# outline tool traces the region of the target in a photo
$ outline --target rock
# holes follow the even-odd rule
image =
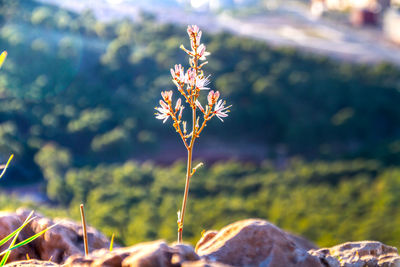
[[[300,247],[305,250],[316,249],[317,249],[317,246],[308,240],[302,237],[289,233],[287,233],[288,237]],[[203,236],[201,238],[197,243],[195,249],[196,253],[198,249],[198,248],[202,246],[205,243],[219,233],[215,230],[210,230],[206,232],[205,232]]]
[[[321,267],[323,266],[319,258],[308,254],[306,250],[294,240],[292,236],[267,221],[256,219],[248,219],[231,224],[223,228],[215,235],[211,232],[214,236],[210,238],[205,235],[196,247],[198,255],[210,261],[215,261],[234,266],[260,266],[305,267]]]
[[[44,217],[38,213],[34,213],[35,219],[22,230],[18,238],[17,243],[39,232],[52,225],[56,222],[60,223],[32,242],[26,245],[16,249],[11,252],[8,262],[19,260],[26,260],[27,258],[48,261],[50,260],[55,263],[62,263],[70,256],[74,254],[84,254],[82,227],[78,224],[69,220],[52,220]],[[18,209],[16,213],[12,213],[0,212],[0,240],[21,226],[28,215],[30,211],[22,209]],[[93,228],[88,227],[89,250],[93,250],[101,248],[108,247],[110,242],[99,232]],[[8,247],[8,242],[0,248]]]
[[[231,265],[227,265],[219,262],[211,261],[203,259],[196,261],[189,261],[185,262],[180,266],[183,267],[232,267]]]
[[[197,252],[200,247],[201,247],[211,239],[218,234],[218,231],[214,230],[210,230],[206,232],[202,235],[201,239],[198,241],[195,247],[195,251]]]
[[[372,267],[400,267],[400,258],[396,248],[386,245],[376,241],[361,241],[357,242],[349,242],[335,246],[331,248],[326,248],[315,250],[310,250],[309,253],[320,258],[321,261],[328,267],[337,267],[341,266],[350,267],[361,267],[365,266]]]
[[[46,267],[61,267],[61,265],[49,261],[31,260],[27,260],[23,261],[15,261],[4,266],[7,267],[17,267],[21,266],[32,267],[37,267],[41,266]]]
[[[122,267],[155,267],[157,266],[162,267],[171,265],[172,254],[168,247],[166,243],[162,242],[163,243],[149,245],[140,249],[140,250],[135,253],[133,253],[122,261]]]
[[[153,242],[139,244],[131,247],[114,249],[112,252],[104,249],[98,250],[91,253],[86,257],[82,256],[71,256],[66,262],[64,266],[69,267],[75,266],[78,267],[92,267],[97,266],[120,267],[176,267],[180,266],[191,267],[229,267],[229,265],[202,259],[196,254],[191,246],[183,244],[178,244],[169,246],[163,241],[157,241]]]
[[[166,266],[170,266],[171,259],[174,251],[163,241],[153,241],[155,242],[143,243],[131,247],[121,248],[117,248],[110,252],[109,250],[105,249],[95,250],[86,257],[78,255],[74,255],[67,260],[65,264],[66,267],[71,266],[83,266],[87,267],[92,266],[137,266],[146,267],[157,266],[161,267]]]
[[[299,247],[307,251],[311,249],[317,249],[318,247],[314,244],[308,240],[300,236],[295,235],[290,233],[287,233],[289,238]]]
[[[250,267],[254,266],[267,267],[346,267],[400,267],[400,258],[396,248],[374,241],[349,242],[329,248],[318,249],[310,242],[305,239],[286,232],[266,221],[258,219],[243,220],[229,225],[218,231],[207,231],[196,245],[196,253],[192,246],[181,244],[174,244],[169,246],[163,241],[157,241],[138,244],[134,246],[122,248],[115,248],[110,252],[108,248],[110,243],[102,234],[89,226],[88,230],[90,255],[84,256],[82,229],[80,225],[68,220],[50,220],[38,214],[34,214],[36,218],[21,231],[17,243],[43,230],[57,222],[59,224],[31,243],[12,251],[8,266],[60,266],[67,267],[78,266],[93,267],[97,266],[118,267],[226,267],[243,266]],[[4,237],[18,228],[29,214],[28,210],[18,210],[17,213],[0,212],[0,238]],[[7,242],[2,249],[8,246]]]
[[[184,262],[191,261],[196,261],[200,259],[200,257],[199,257],[191,246],[183,244],[177,244],[173,246],[172,245],[171,251],[173,254],[171,259],[171,263],[174,264],[180,265]]]
[[[22,221],[15,213],[7,212],[0,212],[0,240],[4,238],[14,231],[22,225],[25,218]],[[37,258],[38,256],[35,250],[30,246],[24,246],[19,248],[18,248],[11,252],[8,261],[9,262],[20,260],[26,260],[28,255],[33,258]],[[16,243],[20,242],[25,239],[34,234],[29,227],[25,227],[20,233],[17,239]],[[1,252],[2,251],[9,247],[11,240],[0,247]]]

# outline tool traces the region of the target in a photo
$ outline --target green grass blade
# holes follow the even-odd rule
[[[9,251],[11,251],[17,248],[27,244],[31,242],[42,235],[46,232],[59,224],[60,223],[57,223],[53,225],[32,236],[31,237],[26,239],[15,245],[10,248],[9,248],[5,251],[3,251],[0,255],[1,256],[8,252]]]
[[[7,242],[8,241],[15,235],[24,228],[27,224],[31,222],[34,218],[31,219],[22,225],[17,229],[13,232],[1,240],[0,241],[0,246]]]
[[[7,169],[9,164],[14,156],[12,153],[8,160],[5,166],[3,166],[3,169],[0,175],[0,178],[2,178],[2,177],[5,173]]]
[[[7,250],[7,251],[3,257],[0,263],[0,266],[4,266],[6,263],[8,259],[11,252],[11,250]],[[21,229],[14,237],[11,243],[10,242],[10,246],[9,248],[13,246],[14,246],[15,243],[22,229]]]
[[[1,68],[7,56],[7,52],[5,51],[3,51],[0,55],[0,68]]]
[[[113,249],[114,237],[114,233],[113,233],[111,238],[109,251],[112,251]]]
[[[21,228],[15,235],[11,243],[10,244],[9,248],[3,257],[0,263],[0,266],[4,266],[6,263],[8,259],[11,252],[10,248],[14,246],[15,242],[16,242],[19,235],[23,228],[19,227]],[[25,220],[23,224],[23,226],[24,226],[31,221],[31,216],[33,215],[33,211],[32,211]]]

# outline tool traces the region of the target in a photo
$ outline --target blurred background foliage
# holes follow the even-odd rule
[[[85,203],[89,223],[109,235],[115,232],[118,242],[126,245],[157,238],[175,240],[176,216],[184,186],[184,164],[178,160],[184,156],[184,149],[173,129],[155,120],[153,114],[162,90],[173,89],[168,69],[175,64],[186,62],[184,53],[178,48],[181,43],[187,44],[185,27],[157,23],[152,15],[143,13],[136,23],[126,19],[107,22],[98,21],[90,11],[78,14],[32,1],[2,0],[0,12],[0,48],[10,53],[0,73],[0,153],[4,162],[11,152],[17,156],[1,185],[6,195],[7,188],[30,184],[39,184],[47,198],[46,204],[29,204],[46,214],[79,217],[79,203]],[[207,167],[199,171],[192,180],[191,194],[185,227],[185,237],[193,243],[198,239],[202,229],[218,228],[236,220],[251,217],[265,218],[285,229],[304,236],[322,246],[353,240],[374,239],[400,247],[400,207],[400,170],[397,166],[400,162],[400,69],[390,64],[364,65],[342,62],[286,48],[271,48],[263,42],[223,33],[204,35],[204,41],[212,54],[205,70],[212,75],[212,88],[217,88],[233,106],[231,116],[222,124],[217,120],[210,122],[197,147],[207,147],[194,157],[205,161]],[[0,196],[0,202],[4,209],[22,205],[16,197]]]

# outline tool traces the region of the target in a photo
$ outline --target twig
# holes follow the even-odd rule
[[[87,232],[86,223],[84,212],[84,207],[82,203],[80,206],[80,210],[82,222],[83,234],[84,241],[85,255],[86,257],[89,253],[88,244]]]

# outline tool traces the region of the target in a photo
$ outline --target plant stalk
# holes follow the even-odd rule
[[[88,245],[87,230],[85,217],[84,212],[84,208],[82,203],[80,206],[81,219],[82,221],[83,234],[84,242],[85,255],[86,257],[89,253]]]
[[[186,207],[188,197],[190,180],[191,176],[192,164],[192,155],[195,138],[196,124],[196,109],[193,109],[192,113],[193,127],[192,125],[193,133],[190,144],[188,150],[187,167],[187,171],[186,178],[184,195],[182,205],[180,216],[180,225],[178,225],[178,244],[182,243],[182,236],[183,232],[184,218]]]

